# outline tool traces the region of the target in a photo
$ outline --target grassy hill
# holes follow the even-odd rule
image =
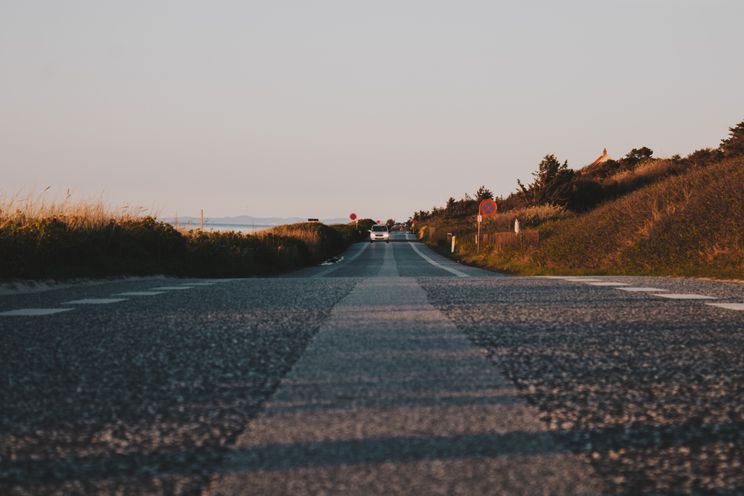
[[[637,274],[714,277],[744,279],[744,154],[735,149],[733,154],[723,145],[732,143],[729,137],[719,150],[698,151],[685,158],[639,160],[631,166],[618,161],[583,175],[574,173],[562,194],[594,192],[589,208],[570,209],[567,205],[546,204],[539,206],[519,205],[519,197],[498,200],[508,208],[483,225],[485,233],[498,233],[491,241],[487,235],[478,252],[475,248],[475,210],[469,215],[448,215],[446,207],[419,219],[418,230],[422,239],[445,253],[449,246],[447,233],[453,233],[460,239],[455,256],[470,263],[519,274]],[[510,233],[516,217],[532,237]],[[744,131],[744,124],[732,129],[732,137],[739,130]]]

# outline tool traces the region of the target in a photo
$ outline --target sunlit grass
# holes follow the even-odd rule
[[[9,196],[0,195],[0,227],[10,224],[23,225],[54,219],[63,222],[71,228],[98,228],[114,222],[124,222],[137,220],[149,216],[155,217],[155,213],[143,207],[126,205],[115,208],[106,205],[101,197],[95,200],[75,199],[68,189],[61,199],[51,196],[48,188],[39,193],[16,194]]]
[[[485,245],[476,253],[474,241],[475,223],[471,220],[432,219],[426,226],[426,241],[444,251],[447,247],[446,232],[453,232],[463,239],[457,254],[466,261],[519,274],[640,274],[718,277],[744,279],[744,157],[737,157],[704,167],[693,167],[681,172],[673,162],[660,160],[641,165],[634,171],[614,175],[609,180],[622,182],[643,181],[650,177],[663,177],[618,199],[607,201],[588,213],[572,214],[552,206],[531,207],[499,214],[484,224],[486,230],[490,223],[499,231],[506,231],[510,224],[506,222],[518,217],[523,226],[537,228],[540,232],[540,246],[509,247]]]
[[[363,233],[354,229],[335,229],[316,222],[273,227],[254,234],[229,231],[215,232],[178,228],[156,219],[147,209],[124,206],[114,209],[107,207],[101,199],[93,201],[73,200],[68,193],[62,200],[51,199],[46,192],[36,195],[1,197],[0,205],[0,279],[53,277],[60,278],[91,276],[166,274],[214,277],[223,276],[227,277],[265,275],[294,269],[319,262],[338,254],[350,243],[359,239]]]

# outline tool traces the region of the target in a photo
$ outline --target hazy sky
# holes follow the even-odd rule
[[[107,203],[154,207],[163,215],[196,215],[201,207],[207,215],[345,216],[351,211],[378,218],[406,218],[415,210],[443,204],[450,195],[459,197],[484,183],[499,195],[514,191],[517,178],[528,179],[543,155],[553,153],[576,169],[592,161],[606,145],[612,156],[621,156],[633,147],[647,145],[661,156],[717,145],[729,128],[744,119],[744,69],[741,34],[744,23],[744,0],[543,1],[451,0],[298,1],[0,0],[0,194],[70,188],[77,197],[94,198],[103,193]]]

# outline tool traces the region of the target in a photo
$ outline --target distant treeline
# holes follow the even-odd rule
[[[504,212],[547,205],[561,207],[573,212],[587,212],[602,203],[617,198],[666,178],[721,162],[726,159],[744,155],[744,121],[730,129],[729,136],[723,139],[718,148],[705,148],[697,150],[684,157],[677,155],[663,159],[653,158],[653,150],[645,146],[633,149],[620,159],[607,161],[595,166],[577,170],[570,169],[566,161],[562,162],[553,154],[546,155],[538,165],[531,183],[526,186],[517,180],[517,191],[505,197],[496,198],[500,212]],[[472,196],[468,194],[458,200],[451,196],[444,206],[414,212],[412,219],[421,222],[436,217],[458,217],[475,215],[480,201],[487,198],[494,198],[493,191],[482,185]]]

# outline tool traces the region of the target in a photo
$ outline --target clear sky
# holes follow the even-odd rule
[[[517,177],[526,181],[544,154],[553,153],[576,169],[592,161],[605,146],[614,157],[645,144],[661,156],[717,145],[729,128],[744,119],[744,68],[741,33],[744,22],[744,0],[596,0],[574,1],[376,0],[218,1],[0,0],[0,194],[71,189],[76,197],[95,198],[103,194],[107,203],[154,207],[163,215],[229,215],[338,217],[354,211],[364,216],[405,219],[415,210],[429,208],[485,184],[500,195],[514,191]]]

